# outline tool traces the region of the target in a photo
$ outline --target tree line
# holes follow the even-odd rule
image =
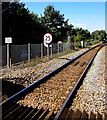
[[[64,16],[64,14],[60,14],[60,11],[56,10],[55,9],[53,6],[49,5],[44,9],[44,14],[39,17],[38,18],[38,14],[34,13],[29,11],[28,8],[25,8],[25,4],[24,3],[12,2],[14,3],[5,2],[3,3],[2,4],[2,45],[5,45],[5,37],[12,37],[12,44],[16,45],[21,44],[26,44],[30,43],[34,44],[38,44],[43,42],[43,37],[46,32],[51,33],[53,37],[53,42],[56,43],[59,41],[73,43],[77,46],[80,46],[80,41],[85,41],[93,44],[98,42],[104,39],[106,39],[106,32],[103,30],[97,30],[91,33],[90,32],[89,30],[81,28],[73,28],[75,27],[71,24],[68,24],[69,19],[66,20]]]

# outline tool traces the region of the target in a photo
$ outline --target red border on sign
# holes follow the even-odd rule
[[[48,33],[47,32],[44,36],[47,34],[50,34],[52,38],[52,34]],[[46,44],[48,44],[52,42],[52,40],[48,43]],[[43,38],[44,40],[44,37]],[[45,43],[46,43],[46,42],[45,41]]]

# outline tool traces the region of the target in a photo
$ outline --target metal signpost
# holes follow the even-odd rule
[[[47,47],[47,55],[49,58],[49,47],[52,47],[52,35],[50,33],[46,33],[44,36],[44,46]]]
[[[5,37],[5,43],[7,43],[7,68],[11,67],[10,66],[10,61],[9,63],[10,59],[9,61],[10,57],[9,52],[10,52],[9,48],[9,44],[12,43],[12,37]]]

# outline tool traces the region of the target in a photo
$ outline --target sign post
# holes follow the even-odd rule
[[[9,52],[10,54],[9,43],[12,43],[12,37],[5,37],[5,43],[7,43],[7,68],[11,67],[10,66],[10,55]]]
[[[49,47],[52,47],[52,43],[51,45],[52,39],[52,35],[50,33],[46,33],[44,36],[44,46],[47,47],[47,55],[49,58]]]
[[[47,51],[47,57],[49,57],[49,46],[48,44]]]

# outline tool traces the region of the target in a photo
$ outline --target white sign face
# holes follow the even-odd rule
[[[49,44],[44,41],[44,46],[47,47],[52,47],[52,44],[50,42]]]
[[[6,37],[5,39],[5,43],[12,43],[12,37]]]
[[[44,36],[44,42],[48,44],[52,42],[52,35],[50,33],[46,33]]]

